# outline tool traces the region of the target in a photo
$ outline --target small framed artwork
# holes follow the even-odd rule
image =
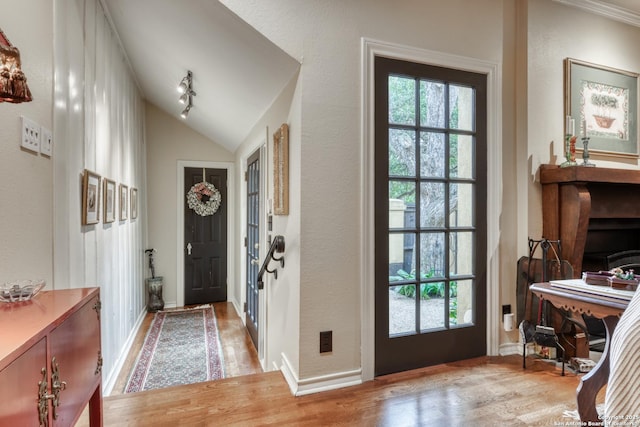
[[[289,196],[288,191],[289,177],[288,150],[289,146],[288,141],[288,133],[289,129],[287,124],[282,124],[273,135],[274,143],[274,152],[273,156],[274,166],[274,215],[289,215]]]
[[[103,200],[104,208],[104,214],[103,223],[109,223],[114,222],[116,214],[115,212],[116,196],[116,185],[115,181],[105,178],[104,179],[104,190],[103,188],[104,196],[104,202]]]
[[[119,189],[119,220],[122,221],[126,220],[128,216],[128,186],[124,185],[125,184],[120,184]]]
[[[567,57],[564,64],[565,72],[565,115],[575,123],[574,133],[577,138],[577,150],[582,151],[582,138],[589,137],[588,148],[590,152],[612,157],[638,158],[638,73],[620,70],[573,59]],[[565,134],[572,131],[565,129]]]
[[[82,225],[89,225],[99,223],[99,212],[100,182],[101,176],[85,168],[83,175],[82,211]]]
[[[138,192],[137,188],[131,188],[130,193],[131,191],[130,198],[130,211],[131,219],[136,219],[138,215]]]

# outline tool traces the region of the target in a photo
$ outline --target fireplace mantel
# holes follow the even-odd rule
[[[589,167],[574,166],[570,167],[562,168],[556,165],[549,165],[545,164],[540,166],[540,180],[541,184],[579,183],[600,183],[623,184],[631,184],[640,185],[640,170],[617,169],[611,168]]]
[[[543,237],[552,240],[560,240],[562,247],[562,257],[572,265],[575,277],[581,277],[584,253],[594,252],[611,253],[619,250],[639,249],[640,231],[640,171],[620,169],[576,166],[564,168],[554,165],[540,165],[540,182],[542,186]],[[602,230],[615,230],[613,235],[607,238]]]

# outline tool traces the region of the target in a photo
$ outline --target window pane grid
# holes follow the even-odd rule
[[[475,91],[470,88],[429,80],[389,76],[389,149],[390,157],[402,158],[403,164],[389,167],[390,199],[402,195],[406,207],[413,207],[413,219],[411,224],[390,223],[390,239],[395,235],[412,236],[413,246],[404,250],[411,250],[414,255],[412,268],[402,280],[395,279],[389,283],[390,288],[411,298],[414,306],[415,331],[390,327],[390,335],[415,333],[453,327],[461,323],[455,315],[457,304],[457,281],[464,280],[474,281],[474,274],[467,274],[468,264],[464,262],[463,274],[458,274],[460,261],[459,256],[452,257],[452,251],[458,254],[457,240],[464,239],[465,246],[475,233],[474,211],[456,212],[469,206],[459,206],[460,193],[471,197],[468,202],[471,208],[475,205],[475,114],[459,110],[460,99],[475,101]],[[392,85],[401,86],[404,80],[406,90],[400,94],[398,99],[410,100],[410,108],[394,114],[391,96]],[[423,297],[431,294],[441,297],[442,305],[434,310],[439,312],[434,317],[433,308],[427,309]],[[433,105],[427,97],[428,91],[437,98]],[[451,205],[451,199],[456,200],[455,206]]]

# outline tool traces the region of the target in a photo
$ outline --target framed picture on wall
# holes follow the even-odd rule
[[[101,176],[87,169],[85,169],[83,175],[82,209],[82,225],[89,225],[99,223],[99,210],[100,184]]]
[[[289,129],[287,124],[282,124],[274,134],[273,139],[274,143],[273,147],[274,177],[274,194],[273,211],[275,215],[289,215],[289,196],[288,192],[289,178],[288,147],[289,149],[288,133]]]
[[[116,185],[115,181],[105,178],[104,179],[104,190],[103,188],[104,195],[104,199],[103,203],[104,207],[104,216],[103,223],[110,223],[115,221],[116,189]]]
[[[137,188],[131,188],[130,201],[131,220],[132,219],[136,219],[138,215],[138,192]]]
[[[591,153],[614,157],[637,158],[639,154],[638,147],[638,73],[620,70],[573,59],[567,57],[564,64],[565,72],[565,115],[573,119],[577,140],[576,149],[581,152],[583,148],[582,137],[589,137],[588,148]],[[565,129],[565,135],[569,130]]]
[[[122,221],[126,220],[128,216],[128,186],[124,185],[125,184],[120,184],[119,189],[119,205],[120,209],[119,220]]]

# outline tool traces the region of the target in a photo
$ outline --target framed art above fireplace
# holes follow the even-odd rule
[[[576,148],[579,152],[582,148],[581,138],[589,137],[589,151],[604,156],[634,158],[639,157],[638,144],[638,73],[611,68],[574,59],[566,58],[564,63],[565,79],[564,87],[565,115],[574,119],[578,141]]]

